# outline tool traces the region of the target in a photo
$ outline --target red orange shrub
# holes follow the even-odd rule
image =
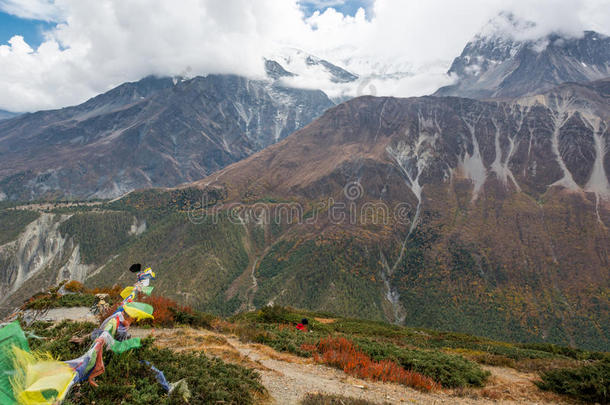
[[[432,379],[419,373],[410,370],[406,370],[391,360],[374,361],[367,355],[355,346],[353,342],[342,337],[330,337],[320,340],[316,345],[303,344],[300,348],[312,352],[314,360],[341,369],[346,373],[360,378],[369,379],[378,381],[399,383],[408,386],[425,391],[438,389],[439,385]]]
[[[178,324],[196,327],[210,328],[215,317],[212,315],[193,310],[190,306],[181,305],[175,301],[166,297],[154,295],[155,296],[144,296],[138,297],[137,301],[151,305],[153,308],[153,315],[154,319],[149,319],[139,322],[142,324],[161,327],[172,327]],[[115,312],[121,301],[120,299],[98,316],[103,320]]]
[[[82,293],[86,291],[85,287],[82,283],[75,280],[73,280],[65,283],[64,287],[66,291],[78,293]]]
[[[187,306],[183,306],[168,298],[154,295],[156,296],[145,296],[138,299],[139,302],[147,303],[153,307],[153,313],[154,319],[141,322],[143,323],[148,323],[154,326],[167,327],[173,326],[177,321],[176,316],[178,313],[187,314],[193,314],[193,310]],[[121,302],[119,301],[107,309],[104,313],[100,314],[100,318],[103,320],[115,312]]]
[[[91,294],[108,294],[111,299],[120,298],[120,294],[123,289],[124,288],[117,284],[111,287],[102,287],[100,288],[98,287],[90,289],[85,289],[85,292]]]
[[[140,301],[148,304],[152,306],[154,310],[153,313],[154,318],[152,321],[153,326],[173,326],[177,321],[176,317],[177,313],[193,314],[193,310],[189,307],[180,305],[175,301],[166,297],[154,295],[154,296],[143,297]]]

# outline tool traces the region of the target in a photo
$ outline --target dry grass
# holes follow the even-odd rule
[[[566,368],[575,368],[581,366],[584,362],[573,359],[565,358],[553,358],[551,359],[525,359],[517,361],[514,368],[520,371],[527,372],[534,372],[539,373],[555,369]]]
[[[469,397],[474,399],[485,398],[497,401],[509,401],[535,403],[545,402],[546,403],[566,403],[566,398],[553,393],[545,392],[537,388],[533,382],[538,378],[537,374],[524,372],[509,368],[495,367],[485,367],[492,372],[492,376],[484,388],[480,389],[466,389],[463,396]],[[454,390],[453,394],[458,395],[457,390]]]
[[[315,320],[323,324],[331,324],[335,322],[336,320],[337,319],[330,318],[326,318],[314,317]]]
[[[259,363],[251,360],[247,357],[243,355],[223,336],[213,332],[199,329],[185,328],[175,328],[173,329],[161,329],[139,330],[137,334],[151,336],[155,338],[155,345],[162,348],[168,348],[177,353],[192,352],[202,352],[210,356],[217,357],[228,362],[260,370],[267,369]]]
[[[252,343],[248,346],[254,348],[258,352],[262,354],[271,359],[285,362],[289,363],[302,364],[307,364],[312,363],[312,358],[307,358],[301,357],[285,352],[279,352],[272,348],[268,346],[261,344],[252,344]]]

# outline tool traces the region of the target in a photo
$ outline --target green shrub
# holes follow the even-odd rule
[[[352,335],[358,334],[356,335],[383,337],[401,337],[409,334],[408,329],[397,325],[393,325],[385,322],[354,319],[340,319],[330,325],[336,331]]]
[[[282,306],[274,305],[272,306],[265,306],[260,309],[257,314],[257,318],[260,322],[269,323],[275,323],[277,324],[295,322],[300,321],[299,315]]]
[[[420,373],[432,378],[446,387],[483,386],[490,373],[484,370],[477,364],[458,355],[447,354],[439,351],[406,349],[389,343],[382,343],[368,339],[357,339],[356,342],[361,349],[375,360],[389,359],[397,362],[403,367]]]
[[[578,368],[552,370],[542,373],[540,381],[536,383],[539,388],[571,396],[578,399],[590,402],[595,402],[603,404],[607,404],[610,397],[610,362],[606,359],[595,363],[586,365]]]
[[[398,358],[399,363],[406,369],[411,369],[431,377],[446,387],[483,386],[490,373],[484,370],[477,364],[466,359],[461,356],[451,355],[436,351],[429,351],[409,350],[403,349]]]
[[[65,294],[67,295],[62,295],[59,299],[57,303],[57,307],[80,307],[78,306],[86,307],[90,307],[94,304],[96,299],[94,295],[90,294]]]
[[[217,358],[208,358],[202,353],[176,353],[169,350],[153,347],[151,339],[145,339],[141,348],[117,355],[108,350],[104,352],[105,373],[95,379],[99,386],[95,388],[86,383],[76,385],[71,392],[65,404],[84,404],[111,405],[123,403],[136,404],[183,404],[184,400],[176,395],[169,396],[155,379],[155,375],[148,366],[139,361],[146,360],[163,372],[170,383],[185,378],[192,395],[188,404],[253,404],[257,396],[265,395],[265,389],[260,383],[259,375],[255,371],[236,365],[228,364]],[[48,322],[35,322],[27,331],[37,336],[30,339],[30,346],[34,349],[48,352],[54,357],[63,360],[75,358],[83,354],[92,342],[87,339],[80,343],[74,343],[69,341],[72,336],[85,336],[95,328],[96,324],[65,321],[55,326]]]
[[[38,212],[26,210],[0,210],[0,245],[2,245],[13,240],[15,240],[28,224],[36,220],[40,215]]]
[[[70,342],[71,337],[84,337],[94,330],[97,325],[90,322],[75,322],[67,320],[55,325],[51,322],[41,321],[35,322],[28,327],[27,331],[40,338],[31,338],[29,342],[32,349],[50,353],[54,358],[58,358],[63,360],[72,359],[81,356],[85,351],[90,343],[86,338],[83,343],[74,342]]]
[[[426,340],[424,345],[431,348],[444,348],[465,349],[485,352],[497,356],[502,356],[517,361],[525,359],[545,359],[559,356],[559,352],[553,352],[543,349],[544,345],[539,346],[534,344],[528,345],[508,344],[504,342],[499,342],[488,339],[465,334],[452,332],[448,333],[429,331],[433,336]],[[555,346],[559,349],[561,347]]]
[[[211,328],[211,322],[217,318],[213,315],[198,311],[190,311],[192,312],[185,311],[180,308],[170,308],[169,309],[173,316],[176,324],[187,325],[195,327],[207,328]]]
[[[601,360],[608,357],[608,353],[596,352],[591,352],[586,350],[547,343],[524,343],[517,345],[520,347],[531,350],[550,353],[557,356],[563,356],[578,360]]]
[[[31,298],[25,305],[25,309],[39,310],[43,310],[55,308],[76,307],[84,306],[85,307],[91,307],[95,302],[95,296],[92,294],[69,294],[61,295],[56,292],[51,292],[47,293],[38,294]]]
[[[316,332],[305,333],[296,329],[293,325],[289,324],[259,325],[253,322],[239,322],[232,332],[236,334],[242,342],[252,342],[266,345],[278,351],[288,352],[303,357],[311,357],[311,351],[305,350],[300,347],[304,344],[312,344],[318,341],[322,337],[327,335]]]
[[[295,329],[285,329],[283,330],[278,330],[271,333],[268,331],[260,332],[255,335],[253,339],[254,342],[269,346],[278,351],[282,351],[292,353],[302,357],[310,357],[312,352],[302,349],[302,344],[313,344],[317,339],[317,335],[313,334],[304,333]]]

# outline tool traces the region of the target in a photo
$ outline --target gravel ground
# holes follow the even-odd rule
[[[31,320],[59,322],[67,319],[82,322],[86,321],[96,323],[98,322],[97,317],[92,313],[88,307],[72,307],[70,308],[56,308],[50,309],[44,313],[39,312],[41,311],[27,310],[22,313],[24,318],[28,323]]]

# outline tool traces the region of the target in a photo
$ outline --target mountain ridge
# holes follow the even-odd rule
[[[3,120],[10,119],[20,114],[17,113],[13,113],[8,111],[2,110],[0,110],[0,121]]]

